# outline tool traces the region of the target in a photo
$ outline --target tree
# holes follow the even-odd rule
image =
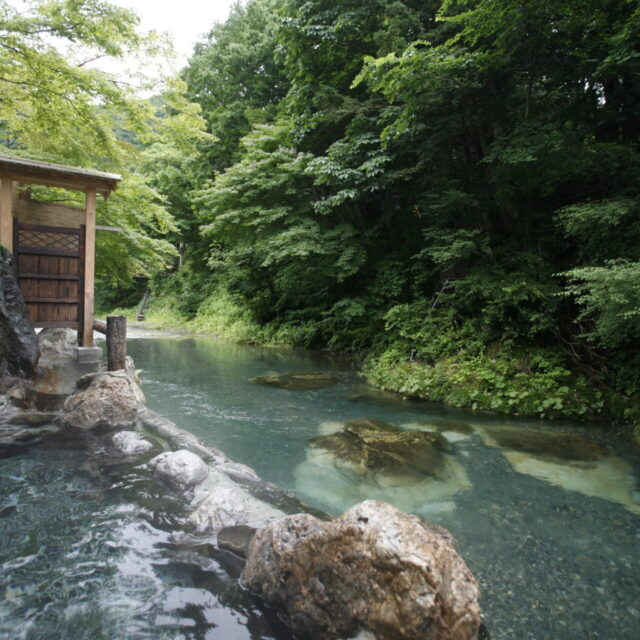
[[[157,149],[164,134],[164,144],[178,146],[190,137],[201,140],[202,124],[196,108],[179,95],[184,88],[176,85],[172,91],[173,114],[162,123],[149,102],[137,96],[135,88],[115,76],[93,68],[92,63],[99,58],[122,59],[137,55],[159,55],[165,46],[153,35],[141,35],[136,29],[139,20],[134,13],[100,0],[29,0],[24,11],[0,0],[0,130],[5,151],[75,165],[123,173],[125,180],[108,202],[99,204],[98,219],[100,223],[124,227],[123,235],[98,235],[97,273],[123,281],[138,273],[163,267],[177,254],[175,248],[162,237],[175,228],[167,198],[154,189],[145,174],[140,148],[144,143]],[[59,199],[60,193],[40,191],[41,198]]]

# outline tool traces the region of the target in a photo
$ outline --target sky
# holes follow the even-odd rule
[[[214,22],[221,22],[225,21],[229,13],[230,8],[237,0],[179,0],[171,2],[167,0],[110,0],[111,3],[133,10],[141,17],[140,28],[144,31],[154,30],[160,32],[168,32],[172,38],[178,55],[177,68],[183,66],[192,52],[193,45],[207,33]]]

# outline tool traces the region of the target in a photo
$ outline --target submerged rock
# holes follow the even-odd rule
[[[58,433],[59,429],[55,424],[49,423],[37,426],[28,426],[11,422],[9,423],[0,424],[0,457],[7,455],[13,455],[13,452],[19,452],[21,448],[30,446],[41,441],[46,437]]]
[[[295,515],[280,520],[258,531],[250,543],[242,579],[245,585],[272,606],[286,613],[296,636],[318,640],[353,637],[362,630],[370,631],[380,640],[471,640],[476,638],[480,627],[479,589],[476,581],[455,548],[451,534],[436,525],[403,513],[390,505],[370,500],[358,505],[331,522],[324,522],[306,514]]]
[[[41,357],[46,360],[50,360],[71,359],[74,354],[74,348],[78,346],[77,332],[71,329],[65,328],[44,328],[38,335],[38,341]]]
[[[611,449],[587,438],[569,433],[544,431],[522,427],[483,427],[486,443],[500,448],[505,458],[517,472],[532,476],[568,490],[620,503],[636,513],[640,513],[640,507],[633,499],[635,481],[631,466],[624,460],[614,455]]]
[[[587,463],[594,462],[612,453],[611,449],[603,446],[592,440],[573,434],[556,431],[545,431],[527,428],[511,427],[485,427],[484,430],[495,443],[500,447],[528,454],[539,458],[557,462],[578,462]]]
[[[65,423],[71,426],[87,429],[98,427],[104,427],[116,429],[134,428],[139,404],[139,397],[141,393],[134,382],[130,379],[124,371],[118,371],[84,375],[77,382],[77,390],[65,402],[62,413],[62,418]]]
[[[426,514],[435,511],[449,510],[455,506],[448,499],[461,490],[469,488],[470,484],[464,471],[449,454],[450,445],[440,433],[403,430],[374,419],[360,418],[340,425],[341,429],[336,432],[337,424],[329,423],[321,424],[321,431],[328,434],[312,439],[307,452],[307,459],[294,470],[297,490],[339,510],[345,509],[369,497],[392,502],[403,509]]]
[[[355,384],[350,390],[348,398],[350,402],[356,402],[390,404],[404,404],[415,401],[397,392],[388,391],[384,390],[364,384]]]
[[[426,432],[406,431],[371,418],[359,418],[347,422],[341,432],[315,438],[310,443],[311,447],[324,449],[335,456],[337,465],[346,464],[350,470],[354,470],[363,475],[412,475],[416,473],[436,477],[442,474],[446,465],[444,453],[450,449],[447,441],[439,434]]]
[[[427,421],[416,421],[408,423],[402,425],[405,429],[431,432],[440,434],[449,442],[453,443],[469,439],[474,433],[474,428],[470,425],[464,422],[455,420],[438,418]]]
[[[255,528],[244,525],[238,525],[224,528],[218,533],[217,540],[219,548],[230,551],[245,559],[248,552],[249,545],[256,531]]]
[[[36,368],[39,357],[39,350],[37,338],[33,328],[27,317],[25,303],[19,287],[13,257],[10,251],[0,244],[0,376],[15,376],[29,378],[36,374]]]
[[[207,479],[196,488],[193,499],[189,507],[190,513],[187,519],[188,524],[201,534],[216,535],[224,528],[241,525],[256,528],[262,527],[273,521],[284,517],[285,513],[268,503],[255,497],[244,488],[233,481],[218,468],[210,468]]]
[[[115,448],[123,454],[132,456],[148,452],[153,448],[153,445],[136,433],[131,431],[117,432],[112,438],[112,441]]]
[[[272,386],[285,389],[306,391],[325,388],[333,385],[337,383],[339,379],[329,374],[318,372],[297,372],[281,375],[270,375],[252,378],[249,381],[268,386]]]
[[[187,450],[182,449],[174,452],[167,452],[160,454],[149,461],[148,465],[156,476],[180,488],[187,489],[195,486],[204,481],[207,477],[209,472],[206,464],[199,456]]]

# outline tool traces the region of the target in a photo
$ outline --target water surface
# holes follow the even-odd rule
[[[261,475],[316,507],[335,514],[366,497],[386,498],[450,529],[458,541],[459,550],[481,583],[483,608],[491,638],[503,640],[554,640],[565,639],[636,640],[640,623],[640,511],[636,503],[640,468],[638,453],[605,432],[570,424],[562,425],[482,415],[368,393],[347,364],[319,353],[240,346],[203,338],[132,340],[129,349],[142,373],[148,405],[238,461],[250,465]],[[453,460],[464,475],[434,494],[424,487],[372,488],[369,497],[362,493],[369,486],[309,464],[308,440],[350,419],[367,416],[410,429],[437,419],[459,420],[472,426],[472,435],[461,437],[449,432],[454,448]],[[489,430],[500,426],[562,431],[584,436],[612,449],[603,463],[563,466],[532,458],[516,461],[513,452],[493,446]],[[251,377],[304,370],[325,371],[339,376],[339,384],[325,389],[300,392],[261,386],[249,381]]]
[[[449,528],[457,539],[459,550],[482,585],[482,605],[490,637],[495,640],[637,640],[640,621],[640,517],[636,503],[640,468],[637,451],[600,431],[569,424],[562,425],[477,415],[369,392],[346,362],[320,353],[237,346],[208,338],[131,339],[128,349],[141,371],[149,406],[238,461],[252,466],[259,474],[316,507],[335,514],[366,497],[384,498]],[[90,445],[58,434],[30,446],[8,450],[0,460],[0,638],[57,638],[91,640],[130,638],[290,640],[285,628],[266,614],[237,586],[238,566],[206,539],[194,540],[180,534],[179,506],[162,496],[143,470],[108,460],[99,440]],[[438,420],[454,420],[444,432],[451,441],[451,475],[445,480],[407,485],[383,478],[358,480],[310,451],[309,439],[340,429],[347,419],[372,417],[403,428],[428,430]],[[513,426],[585,436],[610,450],[603,460],[565,465],[496,446],[501,432]],[[250,383],[251,377],[304,370],[323,371],[338,376],[338,385],[301,393]]]

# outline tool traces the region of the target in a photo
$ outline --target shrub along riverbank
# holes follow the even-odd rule
[[[640,408],[621,394],[589,380],[587,375],[576,372],[558,350],[541,348],[525,350],[508,343],[485,344],[469,329],[444,329],[442,320],[426,320],[422,323],[429,336],[399,330],[395,311],[387,314],[388,320],[379,338],[377,347],[355,353],[362,374],[371,385],[382,389],[455,407],[513,415],[545,418],[610,421],[619,433],[640,443]],[[213,336],[238,343],[296,347],[319,347],[313,338],[318,331],[317,326],[270,323],[260,326],[240,300],[223,290],[218,290],[203,300],[194,314],[186,314],[181,300],[167,293],[154,296],[142,326],[149,329],[178,330],[188,333]],[[102,312],[124,314],[132,322],[136,322],[136,307]]]

